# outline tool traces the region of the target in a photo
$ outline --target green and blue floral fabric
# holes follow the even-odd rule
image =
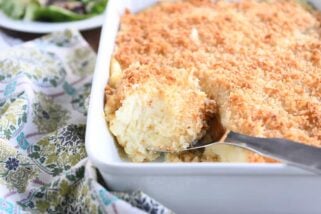
[[[5,213],[11,214],[20,213],[161,213],[170,213],[170,211],[157,202],[140,192],[136,192],[130,195],[125,193],[116,193],[112,194],[97,182],[95,169],[87,159],[84,142],[86,114],[92,74],[95,64],[96,55],[77,31],[66,31],[49,35],[24,44],[0,51],[0,214]]]

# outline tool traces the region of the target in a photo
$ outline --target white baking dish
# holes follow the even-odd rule
[[[316,176],[302,170],[280,164],[242,164],[218,163],[132,163],[122,160],[119,156],[113,137],[109,132],[104,119],[104,89],[108,79],[110,60],[114,47],[115,39],[119,26],[120,17],[126,8],[136,12],[157,2],[153,0],[110,0],[106,15],[100,43],[98,58],[93,83],[87,124],[86,141],[86,147],[90,160],[97,166],[110,189],[117,191],[128,191],[141,190],[158,200],[177,213],[260,213],[321,213],[321,176]],[[321,8],[321,0],[312,1],[317,7]]]

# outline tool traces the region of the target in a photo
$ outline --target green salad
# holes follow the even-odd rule
[[[33,20],[38,21],[55,22],[74,21],[83,19],[103,13],[106,6],[108,0],[0,0],[0,9],[8,16],[14,19]]]

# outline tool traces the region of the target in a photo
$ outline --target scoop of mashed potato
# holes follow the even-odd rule
[[[171,68],[166,66],[134,64],[124,70],[121,75],[118,71],[112,72],[111,77],[112,82],[106,89],[106,99],[105,112],[110,129],[131,160],[136,162],[149,161],[156,159],[159,155],[158,151],[169,151],[173,152],[182,150],[188,147],[190,144],[199,139],[205,134],[207,127],[207,123],[216,110],[216,106],[214,101],[208,99],[206,94],[201,91],[198,81],[194,76],[192,71],[188,71],[184,69]]]

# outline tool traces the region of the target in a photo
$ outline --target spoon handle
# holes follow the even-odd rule
[[[321,174],[321,149],[319,148],[310,146],[300,143],[285,139],[275,138],[265,138],[253,137],[244,135],[231,131],[227,134],[224,143],[230,144],[251,150],[264,156],[270,157],[277,160],[311,171],[317,174]]]

